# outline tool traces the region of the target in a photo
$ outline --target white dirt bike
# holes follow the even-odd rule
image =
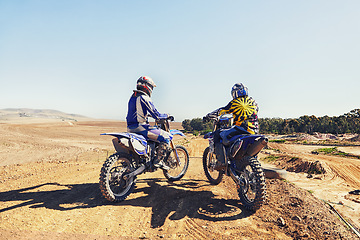
[[[178,145],[175,146],[172,140],[170,142],[171,151],[163,152],[159,150],[160,143],[146,139],[141,135],[134,133],[123,132],[121,133],[104,133],[100,135],[114,135],[113,144],[117,152],[107,158],[101,170],[99,183],[102,194],[107,200],[114,202],[119,202],[124,200],[131,194],[135,187],[137,175],[148,172],[152,172],[158,169],[154,166],[153,161],[159,154],[163,154],[162,158],[166,168],[163,172],[164,176],[170,181],[176,181],[181,179],[185,174],[189,165],[189,154],[185,147]],[[174,135],[179,135],[184,136],[184,134],[177,130],[170,130],[169,125],[169,118],[156,121],[156,126]]]

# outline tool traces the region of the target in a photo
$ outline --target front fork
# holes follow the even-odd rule
[[[177,166],[181,166],[181,164],[180,159],[178,155],[177,150],[172,140],[170,142],[171,149],[172,148],[176,159],[177,165]]]
[[[214,141],[212,138],[209,138],[209,159],[211,160],[211,164],[210,169],[211,170],[213,171],[217,161],[216,155],[214,152],[215,152]],[[224,172],[228,175],[229,175],[228,172],[229,160],[227,156],[226,151],[223,145],[222,148],[224,152],[224,154],[223,154],[225,158],[224,160],[225,162],[225,168]],[[213,160],[213,159],[216,160],[214,163]]]
[[[227,153],[227,150],[226,150],[224,145],[222,144],[221,143],[222,147],[223,155],[225,159],[224,158],[225,168],[224,172],[225,172],[227,176],[231,176],[230,175],[228,172],[229,166],[230,164],[229,159],[230,161],[229,157],[230,158]],[[215,150],[214,139],[209,139],[210,153],[211,153],[210,157],[212,157],[212,155],[217,155],[215,154],[214,153]]]
[[[209,155],[208,157],[210,161],[207,163],[209,164],[208,167],[211,171],[214,171],[214,166],[215,168],[216,161],[214,161],[216,158],[216,154],[213,152],[215,151],[214,146],[214,142],[213,138],[209,138],[208,141],[209,139]]]
[[[174,153],[176,160],[177,166],[181,166],[181,164],[180,159],[178,155],[177,150],[173,142],[173,140],[170,140],[170,146],[172,149]],[[167,124],[166,123],[164,127],[166,128],[164,130],[168,132],[170,132],[169,125]]]

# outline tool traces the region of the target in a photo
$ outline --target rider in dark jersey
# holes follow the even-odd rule
[[[259,129],[258,119],[257,114],[259,109],[257,104],[254,99],[248,96],[248,88],[241,83],[236,83],[232,88],[231,93],[233,100],[229,102],[226,106],[218,109],[208,114],[204,117],[204,121],[225,114],[232,114],[234,118],[234,124],[240,127],[246,131],[251,134],[257,134]],[[217,165],[214,169],[220,170],[225,167],[225,158],[222,146],[220,142],[220,131],[216,131],[214,137],[215,152],[218,159]]]

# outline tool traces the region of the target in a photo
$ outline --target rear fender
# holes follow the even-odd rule
[[[244,135],[239,138],[241,141],[242,139],[242,144],[240,149],[236,155],[237,157],[241,158],[245,156],[245,155],[250,156],[254,156],[258,154],[262,148],[266,146],[268,141],[268,140],[265,136],[261,135]]]
[[[104,133],[100,135],[109,135],[117,137],[111,141],[113,141],[114,148],[119,152],[123,152],[124,150],[122,149],[125,149],[125,151],[133,150],[136,154],[141,155],[146,155],[147,153],[147,142],[145,138],[141,135],[134,133]]]
[[[143,141],[147,142],[146,141],[145,137],[144,137],[141,135],[134,133],[121,132],[119,133],[103,133],[99,135],[110,135],[116,137],[120,139],[121,138],[129,138],[127,139],[134,138],[138,139],[142,141]]]
[[[114,147],[117,152],[122,152],[129,153],[129,152],[131,149],[129,144],[129,140],[125,138],[113,138],[112,141]]]

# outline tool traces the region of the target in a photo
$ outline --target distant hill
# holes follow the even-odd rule
[[[18,108],[8,108],[6,109],[1,109],[0,112],[0,120],[9,120],[23,118],[35,118],[48,119],[52,119],[69,120],[76,121],[80,119],[87,119],[88,117],[76,114],[70,114],[62,112],[57,110],[45,109],[40,109]]]

